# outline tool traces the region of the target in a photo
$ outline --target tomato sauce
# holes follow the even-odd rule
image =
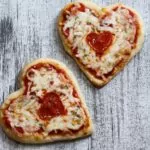
[[[75,56],[77,53],[77,47],[75,48],[72,47],[72,52]]]
[[[136,31],[134,39],[133,44],[135,44],[133,48],[137,47],[136,46],[137,41],[138,39],[139,31],[140,27],[138,22],[136,21],[134,22],[136,27]]]
[[[49,92],[51,93],[47,93],[46,96],[45,94],[42,100],[41,106],[38,111],[38,116],[39,114],[40,119],[45,120],[47,120],[53,117],[59,116],[62,115],[66,115],[67,113],[67,112],[62,103],[59,95],[53,92]]]
[[[10,122],[7,117],[5,117],[3,118],[4,122],[4,124],[8,127],[6,128],[10,128],[8,129],[12,128]]]
[[[26,95],[29,89],[30,90],[29,88],[28,90],[28,83],[30,82],[26,76],[24,79],[24,87],[25,85],[24,95]]]
[[[86,7],[81,3],[80,2],[80,7],[78,7],[78,11],[85,12]]]
[[[96,54],[99,56],[103,55],[103,54],[105,51],[106,50],[111,46],[113,40],[113,36],[111,32],[107,31],[103,31],[105,32],[96,33],[92,32],[87,35],[86,40],[88,44],[89,44],[91,48],[95,50]]]
[[[78,95],[75,89],[73,87],[73,96],[77,98],[78,98]]]
[[[102,77],[101,76],[97,77],[97,75],[96,70],[92,69],[93,68],[88,68],[88,71],[93,75],[95,76],[93,77],[96,77],[100,79],[102,79]]]
[[[15,128],[17,131],[18,132],[22,134],[24,133],[24,131],[22,127],[15,127]]]
[[[44,131],[42,127],[35,132],[39,133],[42,133]]]
[[[68,28],[64,31],[64,34],[67,38],[69,35],[69,28]]]

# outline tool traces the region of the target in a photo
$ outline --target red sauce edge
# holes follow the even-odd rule
[[[17,131],[18,132],[22,134],[24,133],[24,131],[22,127],[15,127],[15,128]]]
[[[8,117],[3,117],[4,123],[7,127],[7,128],[11,129],[12,128],[9,120],[8,121]]]
[[[41,128],[36,131],[36,132],[40,134],[40,133],[44,132],[43,128],[41,126]]]

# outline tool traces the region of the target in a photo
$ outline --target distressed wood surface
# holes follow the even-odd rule
[[[44,150],[120,150],[150,150],[150,49],[150,0],[122,0],[120,1],[136,9],[141,15],[144,21],[145,27],[145,42],[141,51],[125,68],[118,76],[102,89],[97,89],[93,87],[71,58],[65,53],[57,32],[56,23],[58,14],[62,7],[71,0],[0,0],[0,101],[3,102],[7,95],[17,89],[17,77],[19,72],[24,65],[34,59],[42,57],[48,57],[55,58],[63,62],[72,70],[80,84],[81,89],[85,96],[85,99],[90,111],[94,123],[95,131],[92,136],[84,139],[67,142],[59,142],[43,145],[23,145],[8,139],[0,128],[0,150],[33,150],[37,149]],[[118,0],[94,0],[97,4],[105,6],[118,2]]]

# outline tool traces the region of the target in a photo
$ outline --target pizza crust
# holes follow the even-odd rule
[[[132,11],[136,16],[139,24],[138,39],[136,44],[136,48],[132,49],[131,50],[133,51],[129,51],[130,55],[127,55],[122,61],[122,62],[115,66],[113,73],[108,76],[106,80],[104,80],[97,78],[86,69],[78,60],[72,53],[71,48],[69,46],[67,38],[63,35],[61,26],[60,25],[63,19],[63,13],[67,8],[73,4],[74,3],[69,3],[60,13],[58,20],[58,29],[63,45],[65,50],[76,62],[80,68],[91,82],[92,83],[97,87],[103,87],[105,85],[119,73],[128,63],[140,50],[143,44],[144,40],[144,35],[143,22],[139,15],[135,10],[120,3],[111,6],[105,7],[107,10],[108,11],[117,6],[121,6],[120,5]],[[82,3],[89,8],[93,9],[94,10],[100,15],[102,14],[102,8],[97,6],[97,5],[91,2],[87,1],[83,1],[80,3]]]
[[[79,87],[75,78],[71,71],[63,64],[60,62],[52,59],[48,59],[44,58],[46,59],[40,59],[36,60],[29,64],[25,66],[20,75],[20,86],[21,86],[19,90],[9,95],[0,108],[0,124],[5,132],[8,136],[9,137],[19,142],[24,143],[28,143],[32,144],[37,143],[35,144],[45,143],[63,140],[70,140],[78,138],[81,138],[89,135],[92,134],[93,130],[93,127],[91,118],[89,114],[88,109],[84,101],[83,95],[82,94],[79,89]],[[82,129],[78,132],[71,135],[70,134],[62,135],[54,135],[56,136],[51,135],[44,138],[38,133],[33,135],[27,136],[23,136],[16,134],[5,125],[3,119],[4,113],[3,115],[3,110],[9,105],[11,100],[16,98],[23,94],[25,87],[23,81],[23,77],[24,77],[26,72],[30,67],[40,63],[48,63],[53,65],[57,68],[59,68],[65,71],[75,88],[79,96],[82,106],[86,113],[89,124],[89,126],[83,129]]]

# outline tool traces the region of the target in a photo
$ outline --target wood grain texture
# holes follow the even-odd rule
[[[92,0],[100,5],[106,6],[117,2],[121,2],[134,8],[140,13],[144,21],[145,27],[145,42],[142,50],[128,65],[118,76],[102,89],[97,89],[92,86],[71,58],[65,53],[57,32],[56,23],[59,12],[64,5],[72,0],[0,0],[0,103],[7,97],[7,95],[17,89],[17,81],[18,73],[24,65],[34,59],[42,57],[48,57],[55,58],[65,63],[74,73],[80,84],[81,89],[85,96],[85,99],[91,113],[95,128],[95,132],[91,137],[80,140],[77,140],[69,142],[59,142],[51,144],[41,145],[23,145],[8,139],[0,128],[0,150],[33,150],[37,149],[44,150],[62,150],[60,149],[69,150],[150,150],[150,73],[150,24],[150,0],[123,0],[119,1],[115,0]]]

